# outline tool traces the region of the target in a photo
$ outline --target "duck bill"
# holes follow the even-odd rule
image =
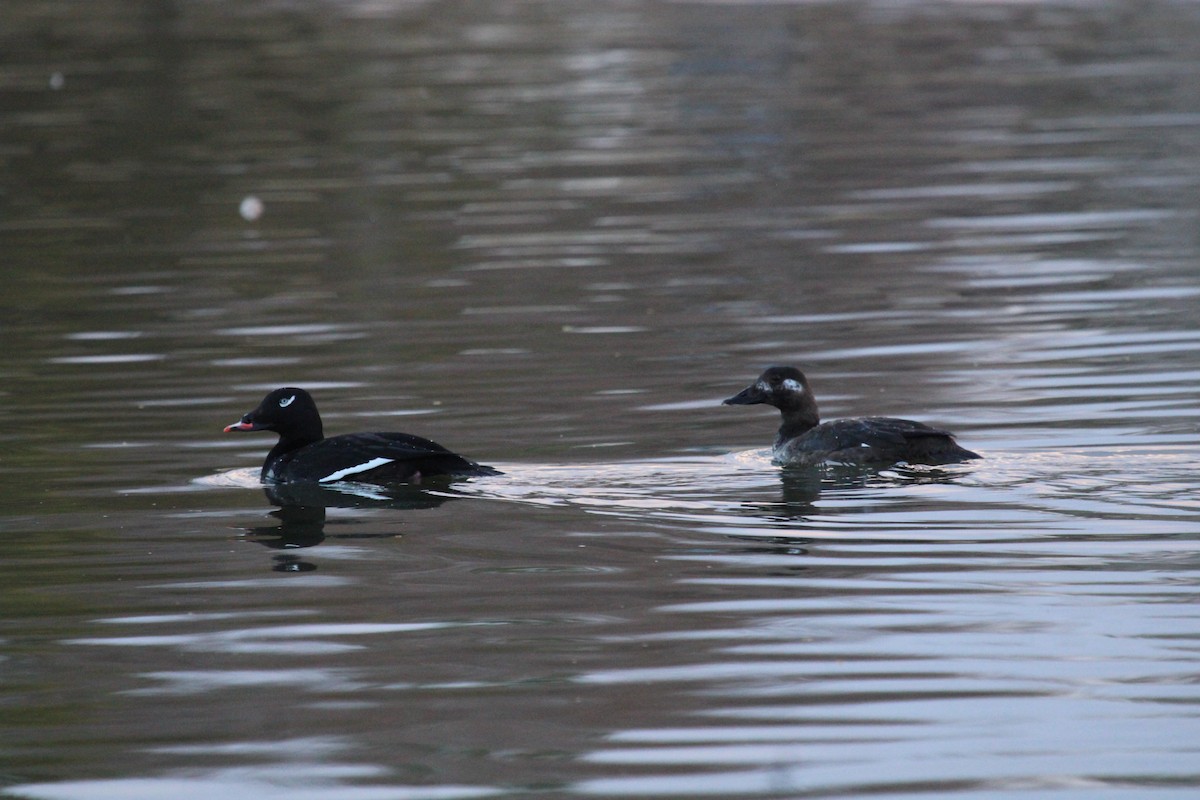
[[[233,424],[227,426],[223,429],[225,433],[234,432],[251,432],[261,430],[263,429],[254,423],[247,421],[243,419]]]
[[[723,405],[751,405],[764,403],[766,399],[765,393],[755,384],[748,387],[736,395],[723,401]]]

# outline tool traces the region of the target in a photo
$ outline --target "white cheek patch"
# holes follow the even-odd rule
[[[805,392],[803,385],[794,379],[785,379],[782,384],[783,389],[790,392],[803,393]]]
[[[764,381],[759,380],[754,387],[761,392],[766,393],[770,393],[772,390],[770,386]]]
[[[394,461],[394,459],[379,457],[363,463],[333,472],[326,476],[320,478],[318,482],[330,482],[339,480],[347,476],[365,472]]]
[[[293,395],[292,396],[279,400],[279,408],[285,408],[289,406],[293,403],[297,396]]]

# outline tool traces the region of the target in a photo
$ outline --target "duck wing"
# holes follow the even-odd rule
[[[825,460],[851,463],[894,463],[902,461],[930,464],[950,463],[979,457],[974,453],[957,446],[952,433],[911,420],[886,417],[860,418],[836,420],[819,425],[802,435],[782,444],[776,450],[775,459],[777,463],[818,463]]]
[[[323,483],[346,481],[381,483],[413,480],[432,475],[475,475],[496,474],[495,470],[475,463],[430,440],[415,435],[397,432],[348,434],[331,437],[291,452],[274,470],[286,481],[305,480]]]

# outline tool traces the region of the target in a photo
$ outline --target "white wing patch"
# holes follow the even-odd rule
[[[360,464],[336,471],[324,477],[320,478],[318,482],[329,482],[339,480],[347,476],[365,472],[394,461],[394,459],[379,457]]]
[[[292,396],[279,400],[279,408],[285,408],[289,406],[293,403],[296,398],[296,395],[292,395]]]

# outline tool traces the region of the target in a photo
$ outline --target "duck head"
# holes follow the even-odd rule
[[[780,410],[786,420],[798,426],[813,427],[819,423],[819,410],[805,376],[800,370],[789,366],[771,366],[764,371],[756,381],[736,395],[723,401],[724,405],[744,405],[767,404]]]
[[[235,432],[272,431],[280,434],[282,439],[293,440],[299,439],[317,441],[323,438],[322,423],[314,401],[309,393],[302,389],[291,387],[284,387],[270,392],[256,408],[242,416],[239,421],[224,428],[224,432]]]

